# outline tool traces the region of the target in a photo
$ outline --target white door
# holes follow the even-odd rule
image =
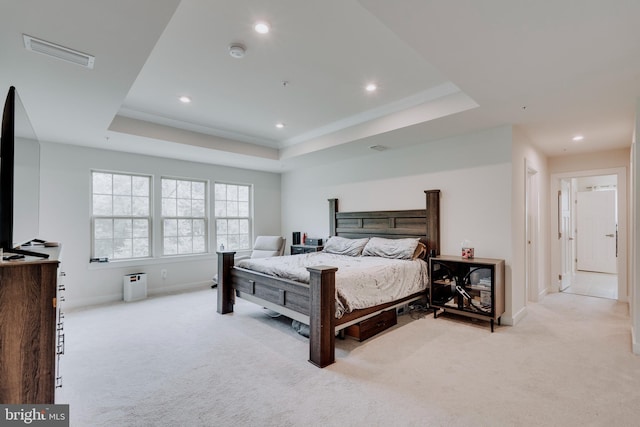
[[[615,210],[616,196],[615,191],[590,191],[577,193],[577,266],[578,270],[608,273],[617,273],[616,262],[616,215]]]
[[[559,237],[561,241],[561,253],[562,259],[560,283],[560,291],[564,290],[572,285],[574,256],[574,239],[572,234],[571,219],[571,184],[569,179],[563,179],[561,182],[561,188],[558,199],[558,217]]]

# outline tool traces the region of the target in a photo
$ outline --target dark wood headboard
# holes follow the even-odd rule
[[[440,255],[440,190],[426,190],[426,209],[412,210],[384,211],[338,212],[338,199],[329,199],[330,211],[330,236],[340,236],[348,238],[378,237],[393,238],[400,238],[419,237],[427,247],[427,255],[434,249],[436,255]]]

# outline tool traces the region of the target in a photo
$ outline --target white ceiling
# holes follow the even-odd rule
[[[305,0],[120,0],[100,1],[72,0],[0,0],[0,87],[16,86],[40,140],[89,146],[249,168],[278,171],[332,158],[370,154],[369,146],[377,144],[395,148],[504,124],[518,125],[543,152],[551,156],[631,146],[636,100],[640,93],[640,25],[640,2],[636,0],[561,0],[543,3],[526,0],[397,0]],[[96,56],[93,71],[25,50],[21,34],[27,34]],[[246,57],[237,60],[227,53],[231,42],[246,45]],[[271,33],[262,36],[251,29],[257,20],[266,20],[271,26]],[[377,93],[365,93],[364,86],[373,80],[379,86]],[[184,105],[177,100],[180,95],[189,95],[194,102]],[[576,133],[586,136],[580,144],[570,140]],[[275,122],[285,122],[284,129],[276,129]]]

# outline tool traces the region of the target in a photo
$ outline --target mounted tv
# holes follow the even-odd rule
[[[23,105],[15,89],[12,85],[9,90],[4,105],[0,144],[0,248],[13,254],[35,256],[43,258],[49,258],[47,254],[29,250],[24,248],[35,243],[44,243],[37,239],[39,232],[39,181],[40,159],[39,144]]]

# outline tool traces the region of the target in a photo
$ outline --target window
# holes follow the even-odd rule
[[[215,212],[216,222],[217,248],[223,245],[226,250],[247,250],[251,249],[250,204],[250,186],[220,183],[215,183]]]
[[[162,194],[162,219],[163,255],[175,255],[207,253],[206,182],[201,181],[165,178],[161,178]]]
[[[151,248],[150,231],[151,218],[150,213],[150,192],[151,178],[146,176],[101,172],[92,172],[92,258],[125,259],[149,257]]]

